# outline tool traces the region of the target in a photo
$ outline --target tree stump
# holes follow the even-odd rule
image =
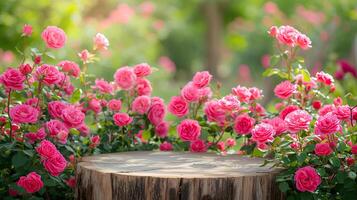
[[[275,176],[280,170],[269,166],[259,167],[263,163],[262,159],[233,155],[222,156],[210,153],[168,152],[127,152],[123,153],[105,154],[95,156],[85,157],[78,163],[76,174],[77,180],[76,195],[76,199],[101,200],[212,200],[275,200],[284,199],[275,182]]]

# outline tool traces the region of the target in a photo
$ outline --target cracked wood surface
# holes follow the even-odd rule
[[[233,155],[222,156],[210,153],[168,152],[131,152],[108,154],[102,154],[97,156],[85,157],[78,163],[76,172],[77,182],[76,195],[77,199],[100,200],[108,200],[112,199],[123,200],[206,200],[212,199],[213,200],[267,200],[284,199],[275,182],[275,176],[280,170],[268,166],[260,167],[263,162],[262,159]]]

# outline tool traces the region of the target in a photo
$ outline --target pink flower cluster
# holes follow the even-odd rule
[[[279,26],[281,27],[272,26],[268,32],[272,37],[274,37],[281,43],[291,47],[295,47],[298,46],[303,49],[308,49],[312,47],[310,38],[304,34],[300,33],[299,31],[294,28],[290,26]]]
[[[36,149],[37,153],[41,156],[41,161],[45,169],[53,176],[59,176],[65,169],[67,165],[67,162],[63,156],[57,149],[54,144],[47,140],[43,140]]]
[[[23,188],[28,193],[34,193],[39,191],[43,186],[44,185],[40,175],[35,172],[31,172],[26,176],[21,176],[19,180],[17,181],[17,185]]]

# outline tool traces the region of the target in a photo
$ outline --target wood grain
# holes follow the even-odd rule
[[[210,153],[164,152],[153,152],[130,152],[110,154],[104,154],[96,156],[85,157],[78,163],[76,174],[77,180],[76,195],[76,199],[95,200],[181,200],[274,200],[285,199],[279,191],[275,182],[275,175],[281,170],[267,166],[259,167],[263,163],[263,159],[251,158],[234,155],[223,156]]]

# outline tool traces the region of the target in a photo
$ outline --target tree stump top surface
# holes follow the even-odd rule
[[[102,173],[106,173],[122,175],[140,176],[144,176],[164,178],[206,178],[229,177],[235,177],[256,176],[265,175],[270,173],[280,171],[276,168],[273,168],[269,165],[262,167],[260,167],[264,160],[263,159],[234,155],[223,156],[212,153],[169,152],[138,151],[136,152],[128,152],[108,154],[103,154],[95,156],[83,157],[78,164],[80,167],[96,171]]]

